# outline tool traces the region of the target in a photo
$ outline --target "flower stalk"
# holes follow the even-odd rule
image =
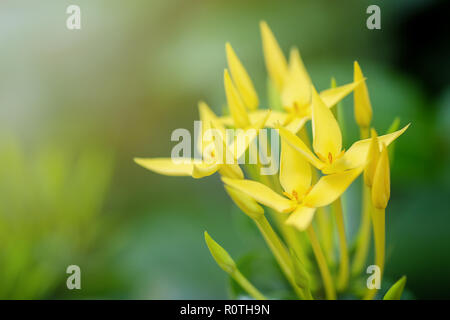
[[[368,186],[363,183],[363,208],[361,222],[356,242],[356,247],[352,266],[351,275],[357,275],[362,272],[367,259],[368,254],[370,245],[371,229],[371,211],[372,207],[371,200],[371,190]]]
[[[321,248],[320,243],[317,237],[312,224],[306,230],[310,240],[316,260],[317,261],[324,285],[326,297],[329,300],[336,300],[336,294],[334,285],[332,277],[329,269],[323,252]]]
[[[340,265],[339,272],[337,280],[337,289],[340,291],[344,291],[348,285],[349,277],[349,259],[347,243],[345,232],[345,228],[344,217],[342,207],[342,203],[341,198],[339,198],[331,204],[335,215],[338,234],[340,254]]]

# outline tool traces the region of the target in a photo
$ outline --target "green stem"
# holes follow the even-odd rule
[[[327,263],[319,242],[312,225],[307,228],[307,231],[313,250],[315,256],[317,261],[322,278],[323,279],[326,296],[327,299],[332,300],[336,300],[336,295],[334,286],[330,271],[329,271]]]
[[[295,281],[292,270],[293,266],[290,256],[286,248],[278,236],[275,232],[266,218],[263,215],[261,218],[253,220],[255,221],[265,240],[277,261],[286,277],[289,282],[299,297],[303,299],[307,299],[305,293],[302,289],[298,287]]]
[[[372,219],[374,235],[375,249],[375,263],[380,269],[380,283],[382,278],[384,270],[385,258],[385,209],[379,209],[372,206]],[[377,290],[371,289],[364,298],[366,300],[370,300],[374,298],[376,294]]]
[[[290,277],[292,276],[291,267],[291,263],[289,254],[286,248],[278,236],[275,232],[266,218],[263,216],[260,218],[255,220],[256,223],[263,236],[274,255],[284,273]]]
[[[317,225],[319,230],[319,238],[324,248],[326,258],[328,262],[333,262],[333,229],[332,222],[328,214],[323,207],[317,209],[316,216]],[[319,174],[317,170],[312,170],[312,179],[314,185],[320,179]]]
[[[267,300],[267,298],[249,282],[245,277],[240,271],[236,269],[235,271],[230,274],[230,275],[247,293],[255,299],[258,300]]]
[[[373,220],[375,239],[375,246],[376,256],[375,263],[379,266],[381,271],[381,275],[383,274],[385,261],[385,210],[381,209],[373,208]]]
[[[370,137],[370,132],[369,127],[365,127],[365,128],[360,127],[360,138],[362,139],[366,139]]]
[[[340,253],[340,266],[339,273],[337,281],[337,286],[339,291],[345,290],[348,284],[349,276],[349,258],[346,237],[345,232],[345,228],[343,212],[342,207],[341,198],[338,198],[332,205],[335,215],[338,234]]]
[[[370,245],[371,229],[371,194],[371,189],[363,183],[363,208],[361,222],[357,238],[356,246],[356,250],[352,266],[352,274],[357,275],[361,273],[363,269],[366,262]]]
[[[317,224],[319,232],[319,236],[321,240],[321,243],[324,249],[324,253],[328,262],[332,264],[333,258],[333,230],[329,215],[325,208],[322,207],[317,209],[316,215],[317,219]]]

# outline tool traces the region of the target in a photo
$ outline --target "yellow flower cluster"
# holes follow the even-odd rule
[[[175,162],[170,158],[134,159],[138,164],[152,171],[166,175],[201,177],[209,176],[218,171],[228,194],[241,210],[254,220],[296,294],[302,299],[324,296],[329,299],[336,299],[337,293],[347,290],[352,276],[361,272],[366,260],[372,224],[375,242],[375,263],[383,272],[385,238],[384,213],[390,194],[390,177],[387,147],[404,132],[408,127],[380,136],[371,128],[372,110],[366,83],[359,64],[355,61],[353,83],[317,92],[306,70],[298,50],[294,48],[290,51],[289,62],[285,57],[268,25],[261,21],[262,42],[266,66],[270,81],[278,94],[283,110],[260,109],[260,100],[249,75],[230,44],[225,44],[229,70],[224,71],[224,84],[229,114],[219,118],[203,101],[198,104],[204,132],[212,128],[216,130],[224,137],[226,128],[238,128],[244,130],[266,128],[277,129],[281,138],[280,169],[277,177],[251,175],[247,178],[239,164],[223,161],[225,156],[238,159],[246,152],[255,135],[248,135],[244,146],[236,152],[233,145],[220,154],[206,144],[198,146],[200,153],[207,156],[205,160],[186,159],[182,162]],[[363,189],[364,198],[362,223],[351,270],[341,200],[341,196],[358,176],[364,172],[365,183]],[[343,148],[341,128],[331,108],[352,92],[354,97],[354,115],[361,132],[361,140],[354,142],[347,151]],[[214,258],[223,269],[236,279],[249,294],[259,299],[264,297],[239,271],[227,252],[206,234],[206,240]],[[339,269],[336,276],[330,270],[333,260],[333,225],[330,220],[328,206],[335,215],[339,243]],[[264,205],[273,216],[282,236],[275,232],[266,218],[264,208],[259,205]],[[315,277],[316,270],[308,255],[310,249],[316,260],[323,285],[318,284]],[[370,299],[374,297],[376,290],[365,290],[360,296]],[[311,120],[312,136],[311,142],[305,124]],[[312,221],[317,221],[320,237],[316,233],[312,225]],[[308,243],[300,235],[303,231],[307,235]]]

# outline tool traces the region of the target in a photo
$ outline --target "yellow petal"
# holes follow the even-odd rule
[[[338,103],[349,94],[364,82],[364,80],[361,80],[357,82],[356,81],[348,84],[333,88],[325,90],[320,92],[320,97],[327,107],[330,108],[334,106]]]
[[[380,153],[378,139],[376,131],[373,128],[371,131],[372,136],[367,156],[366,167],[364,173],[364,180],[365,184],[369,187],[372,187],[373,181],[373,179],[377,165]]]
[[[246,214],[253,219],[257,219],[261,217],[264,213],[264,209],[252,198],[245,194],[229,186],[225,185],[225,189],[236,205]]]
[[[301,139],[290,131],[282,127],[278,127],[279,133],[282,139],[284,139],[291,146],[299,152],[314,166],[319,169],[321,169],[326,165],[315,156]]]
[[[310,165],[304,157],[283,139],[281,141],[280,172],[279,179],[284,191],[292,195],[294,191],[300,196],[304,195],[311,185],[311,170]]]
[[[243,179],[244,177],[242,170],[238,164],[224,164],[220,166],[219,171],[222,177],[227,177],[233,179]]]
[[[312,208],[304,206],[299,206],[289,217],[286,221],[286,224],[291,225],[302,231],[306,230],[312,222],[316,208]]]
[[[237,88],[241,95],[242,99],[247,107],[251,110],[255,110],[258,106],[258,97],[251,80],[248,74],[240,61],[229,43],[226,43],[226,49],[228,64],[234,82]]]
[[[141,166],[147,169],[152,171],[163,175],[174,176],[191,176],[193,171],[193,163],[191,159],[177,159],[175,163],[171,158],[135,158],[134,161]]]
[[[373,181],[372,190],[372,201],[375,208],[382,209],[386,209],[390,196],[390,174],[389,157],[387,149],[383,143],[382,149],[375,173]]]
[[[309,76],[305,68],[298,49],[293,48],[290,54],[290,58],[289,71],[286,77],[285,82],[281,96],[282,102],[284,107],[291,108],[295,105],[300,109],[309,106],[311,99],[311,81]]]
[[[340,153],[342,146],[342,135],[338,123],[330,110],[323,102],[313,87],[312,90],[312,120],[313,142],[313,147],[316,154],[322,156],[322,160],[326,159],[328,161],[332,162]]]
[[[266,22],[262,21],[260,24],[262,39],[264,56],[267,70],[272,81],[280,93],[282,92],[284,80],[286,76],[288,71],[288,67],[286,59],[275,38],[272,32]]]
[[[368,128],[370,125],[372,117],[372,109],[369,97],[368,89],[365,82],[356,88],[355,87],[354,96],[354,111],[355,119],[359,126],[363,128]],[[356,60],[354,63],[354,83],[364,79],[364,77],[360,67]]]
[[[194,163],[192,174],[193,179],[194,178],[200,178],[212,175],[213,174],[219,169],[219,165],[215,163],[210,163],[202,162],[200,163]]]
[[[242,192],[251,197],[258,202],[279,212],[285,213],[290,212],[296,207],[296,203],[278,194],[264,184],[255,181],[247,180],[231,179],[224,177],[222,179],[224,183],[233,188],[237,190]]]
[[[334,163],[332,167],[328,168],[324,173],[331,173],[349,169],[365,165],[370,144],[371,140],[370,138],[368,139],[360,140],[354,143],[340,159]],[[383,143],[387,146],[391,143],[407,130],[410,124],[408,124],[403,128],[395,132],[378,137],[379,144]]]
[[[331,203],[343,194],[353,181],[362,173],[363,167],[354,169],[321,177],[304,199],[303,201],[304,205],[311,207],[320,207],[325,206]]]
[[[224,75],[224,80],[225,90],[229,109],[232,117],[234,121],[235,126],[239,128],[247,128],[250,124],[247,112],[240,96],[229,75],[228,70],[225,70]]]

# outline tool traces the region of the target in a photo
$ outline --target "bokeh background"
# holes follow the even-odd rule
[[[387,213],[388,261],[385,275],[392,280],[406,273],[410,298],[450,298],[450,176],[449,157],[450,135],[449,30],[446,1],[399,0],[395,1],[266,1],[134,0],[130,1],[46,0],[38,1],[2,0],[0,9],[0,298],[37,298],[212,299],[229,297],[228,279],[211,258],[203,239],[205,229],[236,258],[267,250],[245,216],[238,212],[225,193],[217,176],[199,180],[159,176],[137,166],[132,160],[135,156],[168,156],[173,146],[169,136],[175,128],[193,129],[193,121],[197,119],[197,102],[203,99],[219,114],[225,101],[222,78],[226,63],[224,43],[230,41],[252,77],[264,106],[266,100],[266,78],[258,24],[262,18],[268,22],[285,52],[293,45],[299,48],[313,81],[319,89],[329,88],[331,75],[341,84],[351,81],[353,61],[359,60],[367,79],[374,111],[374,125],[381,132],[386,131],[395,116],[399,116],[403,125],[411,121],[412,127],[398,140],[392,172],[392,199]],[[80,265],[82,273],[82,290],[69,291],[66,287],[66,267],[71,264]],[[71,3],[81,6],[82,30],[72,32],[66,28],[66,9]],[[348,129],[345,137],[346,147],[357,137],[358,131],[353,122],[352,101],[351,96],[343,101]],[[367,30],[366,9],[372,3],[381,7],[382,30]],[[359,221],[350,213],[347,218],[349,236],[354,235]]]

